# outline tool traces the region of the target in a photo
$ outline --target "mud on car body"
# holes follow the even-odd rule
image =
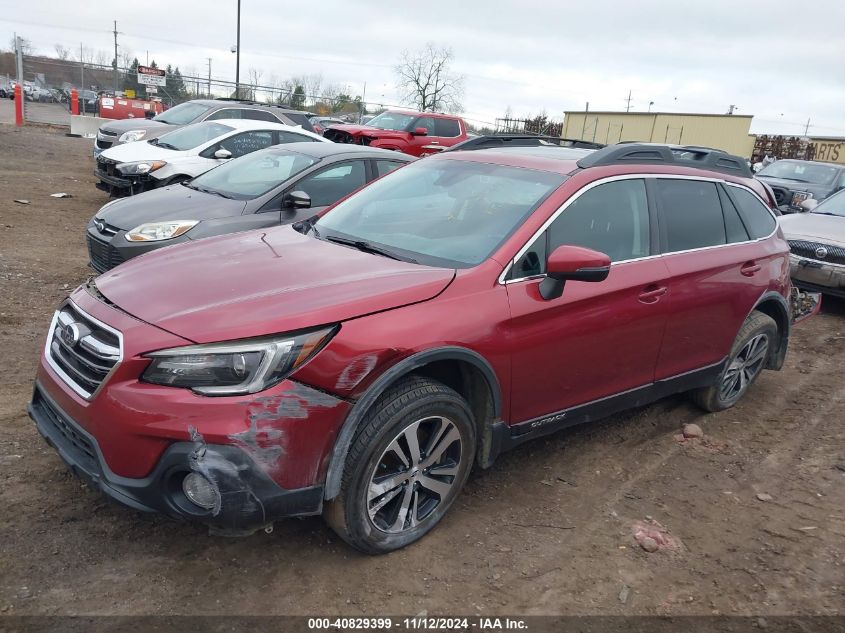
[[[554,146],[444,153],[394,171],[316,216],[291,225],[208,239],[157,251],[122,265],[74,291],[55,314],[42,355],[30,411],[40,430],[70,466],[106,493],[133,507],[205,522],[216,530],[243,533],[266,527],[284,516],[321,513],[346,542],[371,554],[390,551],[416,541],[434,527],[450,508],[474,465],[488,468],[499,453],[540,435],[686,390],[705,410],[716,411],[735,405],[764,368],[781,368],[790,335],[788,247],[743,159],[701,149],[629,144],[592,152]]]

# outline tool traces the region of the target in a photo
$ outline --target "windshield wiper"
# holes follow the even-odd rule
[[[415,259],[401,257],[391,251],[377,246],[363,240],[357,240],[332,236],[327,236],[325,239],[329,241],[343,245],[351,246],[361,251],[379,255],[399,261],[404,261],[412,263],[417,263]]]
[[[179,148],[170,144],[166,142],[157,141],[155,144],[159,147],[179,151]]]
[[[228,199],[232,199],[232,196],[227,195],[220,191],[213,189],[194,185],[190,187],[193,188],[204,193],[206,193],[219,196],[220,197]]]
[[[810,212],[813,214],[824,215],[828,216],[839,217],[845,217],[841,214],[834,213],[830,212],[820,211],[814,211],[816,210]]]

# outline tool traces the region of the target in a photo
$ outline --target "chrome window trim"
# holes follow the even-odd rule
[[[753,194],[764,206],[770,213],[775,220],[775,228],[769,235],[756,239],[702,247],[680,251],[674,251],[619,261],[611,263],[611,268],[617,265],[701,251],[754,243],[770,239],[778,231],[778,225],[776,217],[759,195],[750,188],[740,184],[713,177],[670,174],[641,173],[612,176],[597,180],[587,184],[568,199],[553,213],[507,264],[497,280],[499,285],[506,285],[511,283],[546,278],[545,274],[534,275],[508,280],[504,279],[513,266],[549,227],[568,206],[586,192],[599,185],[621,180],[640,179],[666,179],[689,180],[718,183],[741,188]]]
[[[61,379],[69,387],[78,395],[87,401],[91,401],[105,385],[122,362],[124,345],[123,336],[121,332],[97,319],[77,306],[69,297],[55,312],[51,322],[44,350],[44,355],[48,365]],[[111,369],[103,379],[97,389],[90,393],[77,384],[55,361],[52,357],[51,348],[55,330],[62,309],[69,305],[86,319],[116,336],[119,344],[118,356],[117,360]]]

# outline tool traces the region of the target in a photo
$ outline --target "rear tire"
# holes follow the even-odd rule
[[[735,405],[744,395],[760,374],[767,363],[774,348],[778,332],[777,324],[772,318],[755,310],[745,321],[739,331],[733,345],[725,368],[714,385],[693,391],[692,398],[697,405],[709,412],[722,411]]]
[[[449,509],[466,481],[474,461],[476,437],[472,414],[466,401],[456,392],[438,381],[421,377],[408,377],[390,388],[380,397],[363,419],[350,448],[346,461],[339,495],[324,506],[324,519],[343,540],[364,553],[381,554],[401,548],[421,538],[435,526]]]

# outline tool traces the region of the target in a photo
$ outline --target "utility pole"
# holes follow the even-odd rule
[[[237,0],[237,29],[236,52],[236,70],[235,87],[236,87],[235,96],[236,100],[240,98],[239,76],[240,58],[240,50],[241,46],[240,37],[240,28],[241,6],[241,0]]]
[[[117,37],[118,33],[117,28],[117,23],[115,19],[114,24],[114,32],[113,30],[114,39],[114,95],[117,96],[118,90],[118,46]]]
[[[363,89],[361,101],[361,111],[359,114],[359,124],[361,121],[363,116],[366,112],[366,104],[365,100],[366,96],[366,80],[363,85]]]
[[[587,115],[589,111],[589,102],[586,102],[585,111],[583,119],[581,138],[582,140],[584,139],[586,126]]]
[[[632,96],[632,92],[633,91],[629,90],[629,94],[627,99],[627,103],[626,112],[630,112]]]
[[[737,106],[732,104],[732,105],[729,106],[729,109],[727,113],[729,115],[733,115],[734,112],[737,108]]]
[[[810,120],[809,116],[807,122],[805,126],[804,136],[807,136],[808,134],[811,118]]]
[[[208,79],[207,94],[210,98],[211,94],[211,68],[212,58],[210,57],[206,59],[208,59]]]

